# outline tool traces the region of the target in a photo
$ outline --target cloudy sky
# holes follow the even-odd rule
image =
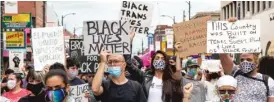
[[[76,13],[76,15],[72,15],[68,16],[64,19],[64,24],[67,29],[72,32],[74,27],[78,28],[83,26],[83,21],[94,20],[118,20],[119,18],[119,12],[121,7],[121,3],[123,3],[119,0],[115,0],[107,1],[98,0],[96,1],[49,1],[48,4],[52,6],[57,14],[60,21],[61,21],[61,16],[70,13]],[[168,18],[162,17],[159,15],[164,15],[175,16],[176,20],[176,22],[181,22],[183,19],[183,10],[185,10],[186,14],[186,18],[188,18],[188,5],[186,1],[180,0],[181,1],[174,0],[162,1],[164,0],[159,1],[153,0],[155,1],[143,1],[150,3],[154,5],[153,16],[151,26],[151,28],[154,29],[156,25],[161,24],[170,25],[173,23],[172,19]],[[195,15],[197,12],[210,11],[216,11],[220,10],[220,1],[210,0],[192,0],[191,3],[191,16]],[[134,53],[138,51],[138,49],[141,49],[141,45],[142,39],[146,39],[144,35],[137,34],[134,40],[133,45],[134,48],[133,53]],[[81,35],[82,29],[76,30],[76,34]],[[147,45],[147,43],[145,40],[144,42],[144,46],[146,49]]]

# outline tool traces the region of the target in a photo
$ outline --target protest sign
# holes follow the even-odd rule
[[[6,41],[6,47],[7,49],[14,48],[25,48],[26,46],[26,42],[25,42],[26,40],[25,39],[26,37],[23,31],[19,32],[21,31],[16,31],[12,32],[4,32],[6,36],[5,35],[6,39],[5,37]]]
[[[148,34],[149,30],[149,28],[151,25],[152,17],[153,5],[148,3],[133,1],[123,1],[122,3],[122,7],[120,12],[120,16],[121,20],[125,20],[130,22],[130,29],[134,31],[136,33],[144,34]]]
[[[227,21],[209,21],[207,25],[207,53],[259,53],[261,52],[260,41],[260,21],[258,20],[242,20],[235,22],[231,23]]]
[[[34,67],[36,71],[40,71],[43,70],[44,66],[48,64],[52,64],[58,62],[64,64],[65,64],[65,57],[64,40],[63,27],[48,27],[46,28],[32,28],[32,43],[33,51]]]
[[[83,85],[70,86],[70,95],[75,101],[73,102],[88,102],[88,98],[85,98],[85,92],[89,90],[89,85],[87,84],[81,84]]]
[[[14,73],[21,73],[22,72],[20,68],[23,67],[24,61],[24,51],[20,50],[9,50],[9,68],[10,68],[16,72]]]
[[[97,55],[101,52],[102,48],[104,48],[109,51],[112,51],[112,53],[121,54],[130,54],[131,51],[130,44],[129,25],[130,24],[126,21],[108,21],[103,20],[99,21],[88,21],[84,22],[83,32],[84,38],[84,49],[85,55]]]
[[[96,71],[98,67],[99,56],[93,55],[89,55],[85,56],[84,53],[83,39],[69,39],[69,55],[71,58],[75,58],[80,63],[80,67],[79,69],[80,73],[89,73],[96,72]]]
[[[211,19],[211,17],[207,16],[205,17],[203,17],[191,20],[176,24],[173,25],[173,29],[175,36],[175,43],[182,47],[179,48],[177,52],[178,53],[180,57],[184,57],[200,53],[205,52],[206,52],[206,35],[207,25],[207,21]]]

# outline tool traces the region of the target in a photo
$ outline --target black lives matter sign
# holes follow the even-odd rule
[[[128,21],[111,21],[102,20],[98,21],[88,21],[84,22],[83,34],[84,36],[84,51],[85,55],[98,55],[101,51],[103,48],[109,51],[112,51],[112,53],[121,54],[130,54],[131,51],[130,46],[130,37],[129,33],[130,29],[129,30],[129,25]]]
[[[144,34],[148,34],[149,28],[151,24],[152,18],[153,5],[151,4],[141,2],[131,1],[123,1],[122,3],[122,7],[120,13],[121,20],[125,20],[130,22],[130,29],[137,33]]]
[[[69,56],[76,59],[76,60],[80,62],[80,66],[79,71],[83,73],[87,73],[96,72],[96,71],[98,67],[99,56],[94,55],[90,55],[86,56],[85,57],[84,52],[83,39],[70,39],[69,42]]]

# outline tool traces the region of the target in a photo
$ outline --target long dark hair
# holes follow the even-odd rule
[[[269,75],[270,77],[274,78],[274,62],[273,64],[274,60],[274,57],[272,56],[263,56],[262,58],[261,56],[259,63],[258,68],[259,66],[259,72],[263,74]]]
[[[152,58],[151,69],[154,75],[155,71],[155,69],[153,65],[153,62],[157,54],[162,54],[164,57],[164,61],[165,59],[166,66],[163,71],[163,75],[162,80],[163,80],[162,95],[162,100],[165,102],[170,102],[172,99],[172,102],[181,102],[181,101],[183,97],[183,93],[181,88],[182,84],[180,80],[176,80],[172,78],[173,74],[174,73],[176,72],[176,68],[175,67],[171,67],[171,65],[169,63],[169,58],[166,54],[165,52],[161,51],[157,51],[153,56]]]

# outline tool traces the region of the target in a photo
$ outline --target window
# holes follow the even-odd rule
[[[252,14],[254,14],[255,2],[253,1],[250,3],[252,4],[251,8],[252,10]]]
[[[266,8],[266,1],[263,1],[263,5],[261,6],[263,6],[263,10],[267,9]]]
[[[231,12],[230,16],[233,17],[233,3],[230,4],[231,6],[230,10]]]
[[[233,1],[234,7],[233,6],[234,10],[234,16],[238,15],[237,14],[237,5],[236,1]]]
[[[239,0],[237,3],[238,7],[237,5],[237,12],[238,10],[237,14],[237,18],[240,19],[241,19],[241,5],[239,4],[241,4]]]
[[[271,7],[272,0],[271,2],[270,0],[268,4],[270,5],[268,5],[270,9]]]
[[[227,14],[228,12],[227,18],[230,18],[230,7],[231,6],[227,5]]]
[[[224,12],[224,20],[228,19],[226,17],[226,8],[225,7],[223,8]]]
[[[250,1],[247,1],[247,11],[250,11]]]
[[[242,3],[243,12],[242,10],[243,13],[243,18],[245,18],[245,1],[241,1]]]
[[[257,1],[257,12],[261,11],[260,10],[260,1]]]

